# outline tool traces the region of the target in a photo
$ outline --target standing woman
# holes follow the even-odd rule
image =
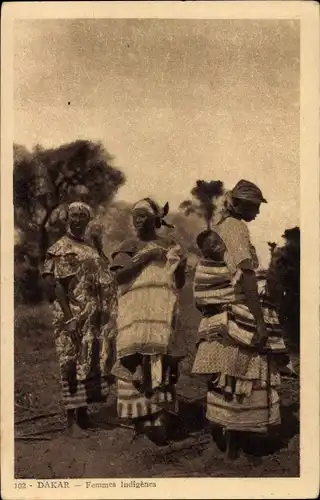
[[[110,371],[114,362],[113,349],[114,338],[116,334],[117,297],[116,284],[108,268],[107,262],[99,254],[96,249],[85,242],[85,232],[88,224],[92,217],[91,208],[83,202],[73,202],[68,209],[68,233],[50,247],[44,264],[43,275],[53,310],[53,326],[61,376],[63,401],[67,412],[67,424],[68,434],[72,437],[80,437],[86,434],[84,430],[91,426],[87,411],[88,403],[106,400],[109,391]]]
[[[213,437],[225,447],[229,458],[235,458],[237,452],[239,432],[266,432],[270,425],[280,424],[280,414],[278,390],[280,383],[279,367],[286,355],[286,350],[275,308],[269,299],[265,281],[260,282],[256,273],[258,262],[255,250],[251,243],[247,223],[254,220],[259,213],[261,203],[267,203],[259,188],[251,182],[242,179],[227,196],[226,205],[216,225],[198,237],[198,243],[202,249],[203,257],[198,264],[195,275],[194,290],[195,303],[202,313],[203,317],[200,323],[197,344],[198,348],[192,372],[198,375],[205,375],[208,380],[207,405],[207,418],[213,425]]]
[[[166,443],[169,430],[169,412],[175,409],[176,404],[175,389],[178,373],[178,357],[174,355],[170,348],[174,340],[178,311],[178,290],[184,286],[186,259],[182,254],[181,247],[172,239],[159,236],[156,231],[163,225],[168,226],[163,217],[168,213],[168,204],[162,209],[149,197],[135,204],[133,208],[133,223],[137,237],[125,240],[113,255],[111,268],[115,273],[119,288],[119,308],[117,330],[117,361],[112,372],[117,377],[118,399],[118,413],[120,417],[132,419],[137,433],[146,433],[150,439],[160,445]]]

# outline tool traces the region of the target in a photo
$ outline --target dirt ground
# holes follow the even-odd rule
[[[127,477],[295,477],[299,475],[299,382],[295,380],[283,380],[282,397],[282,424],[269,439],[255,438],[245,439],[240,457],[233,463],[226,463],[223,456],[212,444],[210,433],[205,425],[203,399],[205,392],[204,386],[189,375],[195,351],[195,338],[199,317],[192,304],[189,286],[182,294],[179,346],[186,354],[177,391],[181,402],[180,410],[186,435],[162,448],[156,446],[142,436],[134,440],[132,428],[119,425],[116,415],[115,396],[113,389],[105,405],[95,405],[91,409],[94,418],[102,426],[88,438],[77,441],[71,440],[64,435],[64,414],[60,402],[59,371],[50,326],[50,314],[46,305],[34,307],[17,306],[15,318],[15,478],[28,479]],[[298,360],[293,360],[298,368]]]

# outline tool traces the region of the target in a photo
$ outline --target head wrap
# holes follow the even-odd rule
[[[253,183],[249,181],[244,180],[240,180],[232,190],[225,193],[224,206],[219,215],[218,219],[218,223],[226,218],[231,215],[239,215],[239,212],[236,210],[234,200],[240,200],[258,204],[263,203],[267,203],[267,201],[264,197],[260,189]]]
[[[232,190],[231,193],[232,198],[246,201],[254,203],[267,203],[267,200],[264,198],[262,193],[258,186],[251,182],[246,180],[240,180]]]
[[[78,201],[71,203],[68,207],[68,216],[78,214],[83,214],[87,215],[91,220],[93,216],[91,208],[89,205],[83,202]]]
[[[169,210],[169,205],[167,202],[162,209],[155,201],[150,198],[145,198],[135,203],[132,209],[133,212],[143,210],[147,212],[155,218],[155,224],[158,229],[162,226],[165,226],[170,228],[174,228],[174,226],[167,223],[163,218],[168,214]]]

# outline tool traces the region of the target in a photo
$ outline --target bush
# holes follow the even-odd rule
[[[282,324],[293,347],[299,350],[300,340],[300,230],[298,226],[291,229],[287,229],[283,235],[285,241],[285,245],[281,247],[276,247],[270,243],[270,248],[272,248],[272,255],[270,265],[268,271],[268,280],[271,291],[279,308],[280,318]]]

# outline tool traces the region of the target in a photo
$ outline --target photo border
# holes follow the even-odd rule
[[[316,498],[319,491],[319,258],[319,9],[317,2],[280,1],[190,2],[94,2],[6,2],[2,4],[1,45],[1,119],[2,123],[1,146],[1,387],[1,470],[2,498],[7,499],[84,499],[101,498],[124,499],[201,498],[205,499],[268,498]],[[69,480],[70,489],[37,489],[37,480],[14,480],[14,427],[13,423],[14,397],[13,335],[14,330],[13,277],[13,212],[12,189],[13,153],[13,24],[15,19],[70,19],[74,18],[114,18],[219,19],[300,19],[301,90],[300,111],[300,183],[301,205],[300,217],[301,237],[301,349],[301,375],[300,446],[300,478],[154,478],[155,488],[138,488],[86,489],[85,481],[91,478]],[[23,490],[16,489],[15,485],[24,481],[28,486]],[[94,482],[104,481],[95,477]],[[119,484],[121,479],[114,479]]]

